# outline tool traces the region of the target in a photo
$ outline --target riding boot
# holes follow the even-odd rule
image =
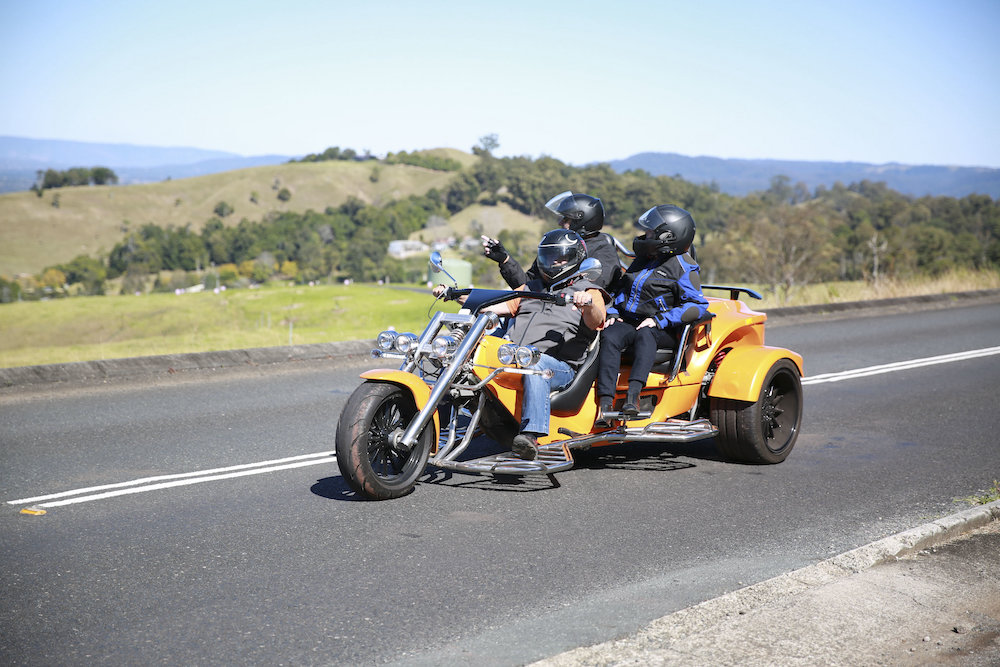
[[[637,419],[638,411],[638,399],[640,391],[643,387],[643,383],[636,381],[630,381],[625,402],[621,410],[622,414],[626,421]]]
[[[599,405],[597,415],[594,426],[603,428],[611,425],[610,421],[606,416],[607,413],[612,411],[613,403],[613,397],[609,396],[601,396],[599,399]]]

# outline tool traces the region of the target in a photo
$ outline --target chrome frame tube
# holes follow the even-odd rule
[[[485,313],[479,315],[468,333],[453,356],[451,365],[444,370],[433,387],[427,403],[410,424],[397,443],[407,448],[413,448],[419,434],[431,418],[446,392],[450,390],[453,381],[480,342],[485,332],[498,319],[495,313]],[[436,331],[429,325],[420,339],[421,347],[425,338],[431,340]],[[444,315],[439,312],[431,322],[439,325]]]
[[[400,370],[407,372],[412,372],[417,366],[420,351],[425,344],[429,344],[431,340],[435,337],[440,327],[441,322],[445,314],[443,311],[438,311],[434,315],[422,333],[418,338],[416,345],[416,353],[412,355],[408,355],[408,360],[400,366]]]
[[[477,428],[486,400],[486,393],[480,393],[476,410],[467,426],[465,435],[462,440],[456,447],[454,442],[456,428],[452,427],[446,447],[441,449],[433,458],[429,460],[429,463],[434,464],[441,461],[449,461],[454,459],[467,449]],[[453,425],[457,425],[457,420],[459,411],[455,410],[453,416]]]

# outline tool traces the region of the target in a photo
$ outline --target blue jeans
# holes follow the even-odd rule
[[[524,390],[522,402],[522,410],[521,431],[541,436],[549,433],[549,419],[551,412],[549,395],[551,391],[562,389],[569,385],[575,376],[575,370],[565,362],[545,354],[542,354],[538,363],[534,368],[544,370],[552,370],[554,374],[550,380],[538,375],[526,375],[522,376]]]

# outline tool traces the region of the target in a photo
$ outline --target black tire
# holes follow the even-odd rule
[[[400,451],[392,446],[390,438],[395,431],[402,434],[418,412],[411,395],[398,385],[381,382],[363,382],[348,399],[339,419],[336,435],[336,451],[338,465],[344,478],[353,490],[369,499],[382,500],[400,497],[410,492],[425,469],[431,447],[433,426],[424,429],[411,451]]]
[[[775,363],[767,372],[758,401],[750,402],[715,397],[711,401],[711,421],[720,430],[715,440],[721,452],[727,459],[756,464],[773,464],[783,462],[792,450],[800,429],[803,402],[800,376],[797,367],[789,359],[782,359]]]

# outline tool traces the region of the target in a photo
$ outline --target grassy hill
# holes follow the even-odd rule
[[[133,227],[148,223],[199,228],[210,218],[217,203],[224,200],[236,210],[224,222],[235,225],[241,218],[260,220],[270,212],[323,210],[328,206],[337,206],[352,196],[376,205],[390,200],[427,192],[431,188],[443,189],[455,174],[405,165],[388,165],[371,162],[332,161],[313,163],[296,163],[254,168],[141,185],[80,187],[46,190],[41,198],[29,191],[0,195],[0,275],[12,276],[18,273],[37,273],[47,266],[68,261],[80,254],[95,255],[108,252],[122,237],[125,222]],[[426,152],[455,159],[468,166],[479,158],[453,149],[437,149]],[[276,197],[281,187],[288,188],[293,196],[285,203]],[[375,168],[378,172],[377,181],[371,181]],[[258,203],[250,201],[254,192]],[[58,195],[58,208],[52,204]]]
[[[411,239],[429,243],[436,239],[451,235],[460,238],[484,234],[496,238],[501,230],[517,231],[524,230],[533,236],[540,234],[548,229],[544,226],[544,222],[550,223],[554,226],[555,218],[542,222],[537,218],[513,210],[506,202],[491,206],[476,204],[467,207],[450,218],[444,228],[423,229],[410,235]]]

